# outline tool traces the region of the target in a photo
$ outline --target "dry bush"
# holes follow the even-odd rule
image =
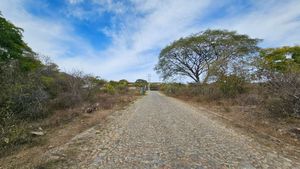
[[[206,101],[210,101],[208,102],[212,101],[219,100],[222,98],[222,93],[218,86],[215,84],[206,84],[198,86],[197,86],[196,90],[200,90],[200,95],[197,96],[200,98],[204,98],[201,100]]]
[[[181,97],[197,99],[195,100],[199,101],[210,101],[217,100],[221,98],[222,98],[222,94],[217,85],[215,84],[187,84],[189,85],[174,83],[172,84],[166,84],[162,86],[161,85],[161,90],[162,90],[168,95]]]
[[[241,94],[246,92],[246,80],[243,78],[236,75],[231,75],[227,76],[222,76],[217,83],[218,83],[219,88],[221,91],[224,97],[229,98],[235,97]]]
[[[0,156],[8,152],[6,150],[11,150],[25,144],[31,143],[33,138],[31,136],[28,131],[29,126],[28,123],[43,118],[49,114],[46,104],[49,100],[47,92],[43,88],[39,80],[38,76],[38,72],[23,73],[17,66],[18,62],[11,62],[4,65],[0,64]]]
[[[235,101],[238,105],[247,106],[251,106],[260,105],[262,103],[263,99],[261,95],[257,93],[251,93],[253,92],[249,93],[242,94],[238,96],[234,99]]]
[[[39,79],[38,72],[26,73],[22,72],[18,67],[18,63],[11,62],[5,65],[1,65],[0,72],[0,103],[1,107],[5,108],[6,111],[13,113],[13,115],[18,117],[18,118],[34,120],[43,117],[47,114],[46,102],[48,101],[48,94],[43,88]],[[5,112],[1,112],[2,116]],[[0,109],[3,111],[4,109]]]
[[[231,100],[234,101],[234,104],[242,106],[261,106],[264,100],[264,96],[263,94],[265,90],[264,84],[256,83],[249,83],[244,87],[248,90],[246,91],[248,92],[240,94],[236,96],[236,97]]]
[[[272,76],[272,79],[267,83],[266,88],[266,107],[273,115],[278,116],[289,116],[300,117],[300,74],[296,73],[290,73],[288,74],[279,74]]]
[[[63,109],[72,107],[81,103],[85,100],[88,95],[87,89],[84,88],[84,84],[83,75],[80,71],[74,71],[74,72],[70,74],[60,73],[58,77],[55,77],[54,82],[50,87],[53,90],[51,90],[54,97],[52,101],[52,109]]]

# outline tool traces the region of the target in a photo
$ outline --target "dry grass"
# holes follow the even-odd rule
[[[95,111],[91,113],[84,113],[84,109],[91,104],[83,104],[74,108],[66,110],[62,110],[56,111],[53,115],[48,118],[36,123],[32,124],[32,128],[37,128],[42,126],[43,130],[47,134],[41,138],[43,138],[43,143],[38,145],[34,145],[30,147],[24,146],[17,150],[12,152],[7,156],[0,159],[0,166],[6,168],[20,168],[24,164],[32,163],[33,164],[38,164],[40,155],[46,151],[61,145],[68,141],[76,135],[93,126],[97,124],[105,123],[106,117],[112,112],[122,108],[137,98],[135,94],[129,94],[116,95],[106,96],[102,95],[108,99],[100,104],[99,103],[99,108]],[[47,163],[46,166],[40,166],[40,168],[44,168],[52,165]]]
[[[300,118],[295,117],[291,116],[275,116],[273,112],[268,111],[266,108],[266,104],[267,100],[266,96],[271,95],[268,93],[266,93],[266,89],[265,85],[261,84],[248,84],[244,87],[248,90],[233,97],[229,97],[217,92],[218,90],[218,86],[211,85],[205,86],[194,86],[190,85],[188,86],[172,84],[167,87],[165,93],[177,98],[191,102],[195,105],[205,107],[220,116],[230,120],[231,123],[236,124],[241,127],[262,133],[265,133],[271,137],[280,140],[284,143],[295,145],[300,145],[300,135],[297,131],[299,127],[300,131]],[[174,89],[173,92],[169,92],[170,89]],[[217,97],[213,96],[215,93]]]
[[[253,134],[255,138],[260,138],[257,140],[263,143],[263,144],[275,146],[281,149],[290,150],[286,152],[288,155],[295,156],[299,155],[300,149],[300,139],[299,134],[293,132],[293,129],[300,128],[300,119],[292,117],[286,118],[276,118],[268,113],[264,108],[254,104],[245,104],[242,99],[247,99],[245,95],[233,99],[221,99],[214,101],[205,101],[197,99],[197,97],[177,96],[178,99],[184,100],[188,102],[194,106],[200,108],[205,108],[209,112],[215,116],[219,117],[227,122],[231,125],[240,128],[248,134]]]

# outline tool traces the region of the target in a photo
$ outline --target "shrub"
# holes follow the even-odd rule
[[[244,78],[236,76],[237,75],[231,75],[227,76],[222,76],[220,80],[218,82],[219,87],[221,91],[225,97],[234,97],[245,92],[246,90],[246,82]]]
[[[48,100],[48,96],[46,92],[42,89],[36,86],[24,86],[18,93],[14,93],[14,94],[11,98],[12,106],[12,110],[18,117],[19,118],[27,118],[33,120],[34,120],[45,117],[48,113],[47,109],[46,104]]]
[[[120,80],[116,86],[117,91],[120,93],[126,93],[128,90],[128,81],[126,80]]]
[[[300,117],[300,74],[298,73],[290,73],[288,74],[277,74],[273,76],[271,80],[267,83],[266,90],[266,107],[273,115],[278,116],[291,116]]]
[[[148,85],[148,82],[146,80],[142,79],[137,79],[134,84],[135,84],[136,87],[144,87]]]
[[[48,96],[47,92],[43,88],[40,81],[37,72],[25,73],[18,68],[17,63],[12,62],[7,65],[1,65],[0,76],[0,105],[4,107],[9,111],[19,118],[32,120],[43,117],[47,114],[47,109],[45,106],[48,100]]]
[[[11,119],[6,119],[6,122],[1,124],[0,125],[0,158],[3,156],[11,154],[13,151],[18,149],[25,145],[27,145],[31,146],[41,144],[42,142],[41,143],[42,138],[32,137],[34,136],[30,134],[30,124],[14,118],[9,118]]]
[[[115,94],[116,93],[116,89],[115,88],[112,84],[108,83],[104,85],[104,92],[111,94]]]

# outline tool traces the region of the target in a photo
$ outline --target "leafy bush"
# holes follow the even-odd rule
[[[124,93],[128,92],[128,83],[130,83],[126,80],[120,80],[117,85],[116,88],[119,93]]]
[[[236,76],[237,75],[231,75],[227,76],[222,76],[220,80],[218,82],[219,87],[221,91],[225,97],[234,97],[245,92],[246,90],[246,82],[244,78]]]
[[[142,79],[137,79],[134,84],[135,84],[136,87],[143,87],[147,86],[148,82],[146,80]]]
[[[115,88],[112,84],[108,83],[104,85],[104,92],[111,94],[115,94],[116,93],[116,89]]]

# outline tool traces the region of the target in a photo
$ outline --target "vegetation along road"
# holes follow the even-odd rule
[[[40,168],[112,168],[112,169],[119,168],[295,168],[299,167],[295,159],[291,159],[282,156],[277,152],[266,146],[260,144],[250,137],[239,132],[238,130],[226,125],[222,122],[212,118],[206,112],[197,110],[191,106],[183,102],[173,98],[167,97],[160,93],[152,91],[142,98],[137,101],[126,109],[115,113],[109,118],[106,127],[96,126],[82,133],[74,138],[68,143],[58,148],[46,153],[44,156],[45,161],[41,164]]]

